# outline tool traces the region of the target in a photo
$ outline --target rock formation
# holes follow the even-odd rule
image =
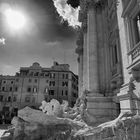
[[[82,100],[78,99],[74,108],[68,108],[67,104],[65,101],[62,107],[60,104],[60,110],[55,112],[58,112],[62,110],[63,110],[62,116],[61,118],[57,116],[57,113],[53,112],[55,114],[52,114],[52,111],[48,116],[48,114],[43,112],[43,111],[32,109],[28,107],[18,111],[18,117],[14,117],[12,121],[12,123],[14,127],[14,131],[8,130],[12,134],[8,136],[10,137],[2,137],[5,138],[1,140],[57,140],[139,140],[140,136],[140,116],[136,115],[135,115],[130,112],[121,113],[118,118],[112,121],[101,124],[96,127],[93,127],[86,124],[83,120],[85,104],[83,104],[84,100]]]

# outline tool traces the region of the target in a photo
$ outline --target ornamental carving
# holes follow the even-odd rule
[[[80,29],[78,32],[78,37],[76,42],[77,46],[81,46],[82,48],[83,44],[83,33]]]
[[[89,7],[94,8],[103,8],[105,5],[106,0],[86,0],[87,2],[88,8],[91,8]]]

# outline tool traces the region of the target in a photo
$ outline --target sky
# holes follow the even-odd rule
[[[1,0],[0,5],[7,2],[11,6],[23,12],[27,19],[27,23],[26,28],[17,32],[17,31],[10,30],[5,22],[5,18],[0,15],[1,19],[0,20],[0,38],[5,38],[5,45],[0,45],[0,74],[9,75],[13,75],[18,72],[20,67],[31,66],[33,62],[39,62],[42,67],[50,67],[53,65],[53,61],[57,61],[59,63],[68,63],[72,71],[77,74],[78,72],[77,54],[75,53],[76,43],[77,36],[75,27],[71,27],[69,23],[62,18],[61,13],[58,13],[57,8],[58,7],[54,7],[54,3],[53,0]],[[73,0],[68,0],[67,2],[73,6],[74,8],[78,6],[78,0],[77,2]],[[55,0],[59,2],[64,4],[65,0]],[[72,8],[72,13],[77,17],[77,13],[75,14]],[[77,22],[72,19],[71,21]]]

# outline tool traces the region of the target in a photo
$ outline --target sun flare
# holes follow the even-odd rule
[[[23,13],[22,12],[10,9],[7,9],[7,11],[6,9],[4,13],[6,18],[7,23],[11,29],[17,30],[22,29],[23,29],[26,24],[26,19]]]

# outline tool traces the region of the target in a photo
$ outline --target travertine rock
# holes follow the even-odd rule
[[[52,99],[50,102],[42,101],[42,105],[40,107],[41,110],[48,115],[61,116],[63,111],[62,112],[62,108],[59,102],[60,101],[55,100],[57,99]]]
[[[140,136],[140,116],[137,115],[135,116],[129,112],[124,113],[120,114],[118,118],[112,121],[104,123],[96,127],[91,127],[87,126],[84,122],[75,121],[70,119],[63,118],[59,118],[55,116],[53,116],[47,115],[42,112],[41,111],[32,109],[28,107],[25,108],[19,111],[19,116],[14,118],[12,122],[15,127],[14,136],[14,140],[84,140],[135,140],[139,140]]]
[[[52,124],[67,124],[72,126],[70,127],[73,127],[75,129],[79,129],[85,127],[86,125],[85,123],[71,120],[72,119],[64,118],[59,118],[55,116],[51,115],[47,115],[41,111],[29,108],[30,107],[25,107],[24,109],[20,110],[19,109],[18,116],[18,117],[22,119],[27,122],[31,122],[36,123],[47,125]]]

